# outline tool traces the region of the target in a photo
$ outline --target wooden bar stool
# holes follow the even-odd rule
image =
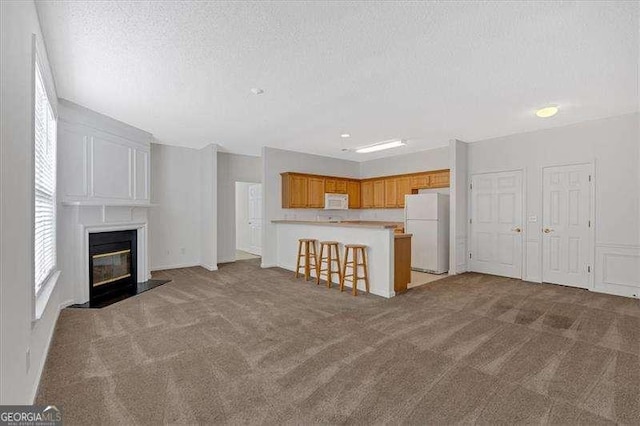
[[[332,276],[337,273],[338,277],[338,283],[342,282],[342,275],[340,258],[339,253],[339,243],[336,241],[320,241],[319,262],[319,266],[317,276],[316,285],[320,284],[321,276],[323,272],[326,272],[327,287],[330,288],[332,283]],[[324,254],[325,247],[327,250],[326,257]],[[324,270],[322,265],[326,263],[326,267]],[[334,261],[337,265],[334,269]]]
[[[358,292],[357,288],[358,280],[364,280],[367,294],[369,293],[369,286],[366,245],[356,244],[345,244],[345,250],[344,261],[340,286],[340,290],[344,291],[344,280],[352,282],[352,292],[353,296],[357,296]],[[359,266],[362,267],[363,275],[358,275]],[[347,274],[347,267],[351,268],[352,272],[351,274]],[[349,261],[349,254],[351,250],[353,260]],[[360,253],[360,262],[358,262],[358,253]],[[353,277],[350,279],[346,279],[349,277]]]
[[[305,280],[309,280],[311,276],[311,267],[313,267],[317,275],[317,256],[316,247],[317,239],[299,239],[298,249],[297,264],[295,276],[297,279],[299,275],[300,268],[304,268],[304,272]],[[301,265],[301,259],[304,258],[304,263],[305,264]]]

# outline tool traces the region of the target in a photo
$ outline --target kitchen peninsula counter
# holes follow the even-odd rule
[[[367,246],[370,293],[387,298],[395,296],[396,290],[401,291],[406,289],[406,283],[396,282],[396,275],[400,281],[406,280],[406,276],[410,276],[410,260],[407,264],[406,259],[410,259],[410,234],[399,234],[395,232],[396,228],[403,228],[404,224],[400,222],[378,221],[356,221],[271,220],[276,225],[277,249],[277,265],[285,269],[295,271],[297,255],[298,240],[304,238],[312,238],[321,241],[326,240],[337,241],[341,244],[340,252],[341,260],[344,261],[344,244],[363,244]],[[398,273],[397,261],[401,265],[406,264],[409,269],[408,273]],[[364,292],[364,282],[358,282],[358,289]],[[315,278],[315,270],[311,273]],[[352,283],[346,282],[346,287]]]

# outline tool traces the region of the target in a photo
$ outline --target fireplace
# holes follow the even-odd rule
[[[89,233],[89,293],[91,302],[124,293],[136,292],[137,275],[136,271],[137,259],[137,230],[132,230],[94,233]]]

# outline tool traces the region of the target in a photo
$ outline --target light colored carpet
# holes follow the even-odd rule
[[[292,277],[292,273],[278,269],[261,269],[256,259],[223,265],[217,273],[195,268],[159,272],[153,278],[174,280],[168,284],[100,310],[64,309],[59,319],[36,403],[62,405],[65,424],[247,423],[252,424],[442,424],[465,423],[489,424],[546,423],[555,424],[640,423],[640,305],[638,301],[558,286],[530,284],[517,280],[474,274],[449,277],[421,286],[390,300],[365,295],[357,297]]]

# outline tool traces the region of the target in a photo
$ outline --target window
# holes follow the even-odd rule
[[[49,100],[38,61],[36,60],[35,73],[34,128],[34,163],[35,167],[34,180],[34,253],[35,279],[35,292],[37,295],[54,272],[56,264],[56,121],[51,104]]]

